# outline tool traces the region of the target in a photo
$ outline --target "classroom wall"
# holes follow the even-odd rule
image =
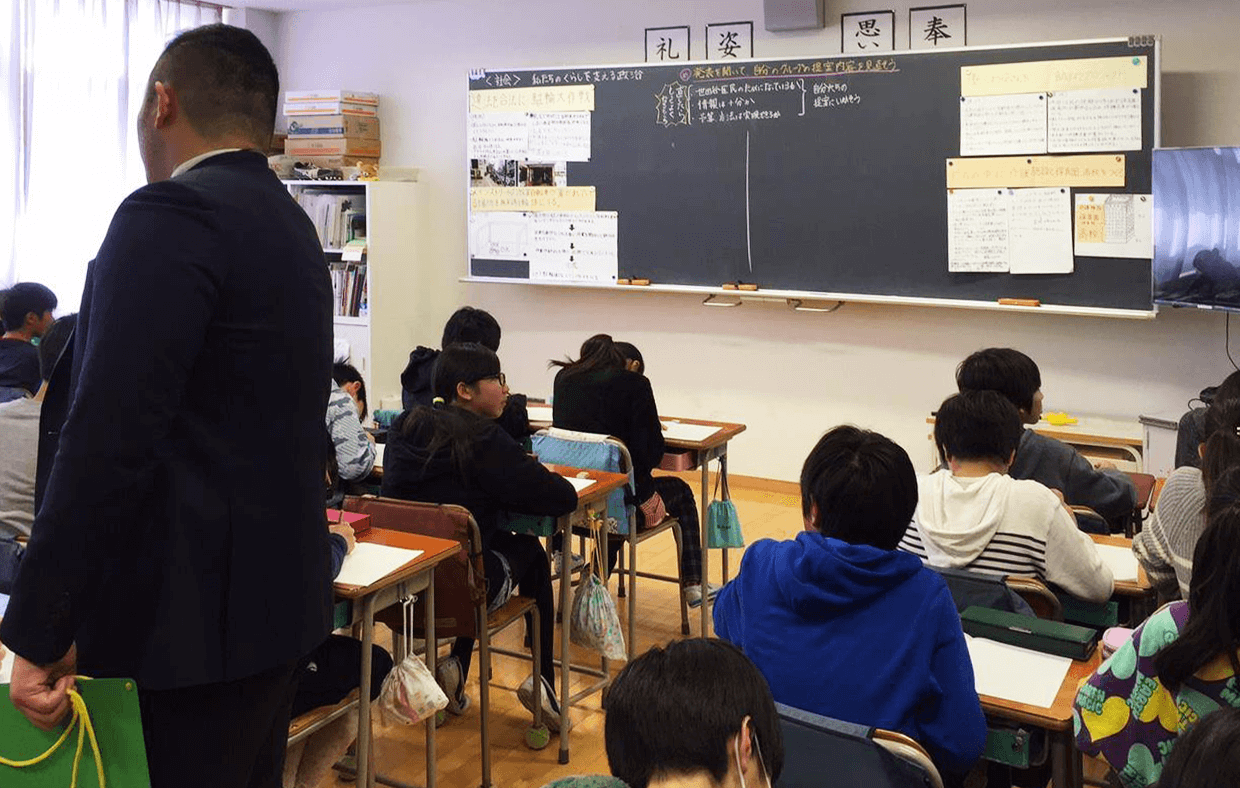
[[[920,468],[929,461],[925,416],[953,389],[954,366],[974,348],[1009,344],[1029,352],[1041,365],[1047,409],[1132,417],[1142,412],[1179,411],[1194,392],[1221,379],[1231,367],[1224,352],[1224,316],[1195,312],[1165,312],[1154,322],[850,304],[833,314],[799,314],[777,305],[751,304],[732,309],[706,308],[692,296],[572,291],[528,286],[458,283],[466,269],[465,78],[470,67],[517,67],[640,62],[644,27],[691,24],[698,58],[706,22],[754,19],[756,55],[762,57],[839,53],[839,12],[873,10],[872,0],[830,0],[831,25],[820,31],[774,34],[763,30],[761,0],[724,0],[693,4],[643,0],[577,1],[425,0],[405,5],[279,14],[276,54],[287,89],[342,87],[380,91],[385,163],[421,166],[421,287],[408,298],[421,326],[417,341],[434,346],[446,315],[463,302],[494,311],[505,329],[501,353],[513,389],[546,396],[552,387],[546,359],[574,352],[588,334],[606,330],[643,348],[662,412],[746,422],[750,429],[734,442],[730,468],[736,473],[795,480],[804,456],[824,429],[844,421],[879,430],[904,445]],[[1085,39],[1151,33],[1163,35],[1163,145],[1240,144],[1240,64],[1234,58],[1234,32],[1240,28],[1240,4],[1232,0],[1040,0],[973,0],[968,3],[970,45]],[[897,49],[907,47],[907,8],[921,2],[897,5]]]

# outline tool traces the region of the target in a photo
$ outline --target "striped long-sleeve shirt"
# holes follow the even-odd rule
[[[376,457],[376,447],[367,437],[358,416],[357,407],[350,395],[333,382],[326,413],[326,423],[336,455],[340,479],[347,481],[358,481],[368,476],[373,468]]]
[[[1143,530],[1133,538],[1133,551],[1160,596],[1165,599],[1181,598],[1187,600],[1192,573],[1192,562],[1195,546],[1206,526],[1205,508],[1206,498],[1201,471],[1191,467],[1179,467],[1170,475],[1159,498],[1153,517]]]

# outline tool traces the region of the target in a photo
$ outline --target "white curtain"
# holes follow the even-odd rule
[[[135,124],[150,69],[168,41],[179,31],[222,20],[219,6],[176,0],[6,0],[0,15],[0,55],[0,215],[0,288],[20,280],[44,283],[58,295],[60,314],[77,311],[88,261],[96,254],[114,210],[124,196],[146,181],[137,146]]]

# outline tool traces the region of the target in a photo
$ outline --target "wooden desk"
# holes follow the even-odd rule
[[[1136,472],[1144,471],[1144,429],[1138,420],[1118,419],[1094,416],[1078,416],[1075,424],[1056,426],[1042,420],[1032,427],[1035,431],[1079,448],[1085,448],[1084,454],[1090,454],[1088,448],[1095,447],[1116,452],[1134,462]]]
[[[571,573],[572,518],[576,511],[589,510],[595,507],[605,511],[607,495],[628,484],[628,475],[624,474],[552,464],[545,464],[551,471],[567,477],[590,478],[594,483],[578,492],[578,510],[558,518],[557,526],[563,537],[559,565],[561,628],[560,690],[558,695],[562,711],[566,714],[572,703],[606,686],[610,679],[605,658],[600,671],[585,670],[588,674],[597,676],[600,680],[574,695],[570,695],[570,670],[579,669],[571,665],[571,628],[572,624]],[[569,763],[569,736],[570,724],[561,726],[560,737],[559,764]],[[607,555],[607,531],[603,528],[600,547],[603,555]]]
[[[1100,645],[1087,660],[1077,660],[1073,662],[1050,708],[1038,707],[986,695],[978,695],[984,712],[995,718],[1037,727],[1047,731],[1052,761],[1052,785],[1056,788],[1080,788],[1083,783],[1081,756],[1075,745],[1073,725],[1073,702],[1079,685],[1094,672],[1102,662]]]
[[[726,462],[728,441],[747,429],[745,424],[684,418],[661,417],[661,421],[715,427],[717,432],[700,440],[685,440],[665,436],[666,447],[677,450],[676,454],[665,455],[664,468],[668,470],[684,470],[701,469],[701,483],[698,497],[699,501],[702,550],[702,577],[703,599],[700,609],[702,637],[709,637],[711,633],[710,612],[711,602],[707,596],[709,558],[707,516],[707,509],[712,497],[709,473],[709,462],[716,459],[720,460],[720,474],[726,477]],[[532,403],[527,406],[531,428],[542,429],[552,426],[552,405]],[[726,583],[728,572],[728,554],[725,548],[722,552],[723,579]],[[681,462],[684,452],[692,452],[691,461],[687,467]]]
[[[357,541],[422,551],[421,555],[367,587],[334,584],[336,597],[352,602],[352,620],[362,623],[362,658],[360,671],[359,720],[357,742],[357,759],[358,785],[362,788],[373,788],[375,781],[370,716],[371,694],[372,647],[374,639],[374,613],[412,594],[424,592],[426,597],[426,642],[434,645],[434,567],[461,549],[456,541],[371,527],[358,536]],[[427,788],[434,788],[436,783],[435,752],[435,729],[433,716],[426,721]],[[431,675],[435,675],[436,648],[427,648],[426,659]]]
[[[1116,580],[1114,590],[1114,596],[1141,598],[1153,595],[1154,590],[1148,579],[1145,571],[1138,560],[1137,565],[1137,580]],[[1090,538],[1097,544],[1121,547],[1131,551],[1132,545],[1132,539],[1117,535],[1111,535],[1089,534]]]

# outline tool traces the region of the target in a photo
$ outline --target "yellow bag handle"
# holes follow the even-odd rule
[[[68,738],[75,726],[78,730],[77,746],[74,758],[70,788],[76,788],[79,764],[82,757],[85,740],[88,736],[94,757],[100,788],[106,788],[106,784],[101,755],[94,729],[86,704],[78,691],[71,687],[68,692],[73,711],[73,717],[58,740],[44,753],[36,757],[22,761],[15,761],[0,756],[0,765],[18,768],[33,766],[46,760],[54,754]],[[77,676],[77,680],[89,680],[88,676]]]

